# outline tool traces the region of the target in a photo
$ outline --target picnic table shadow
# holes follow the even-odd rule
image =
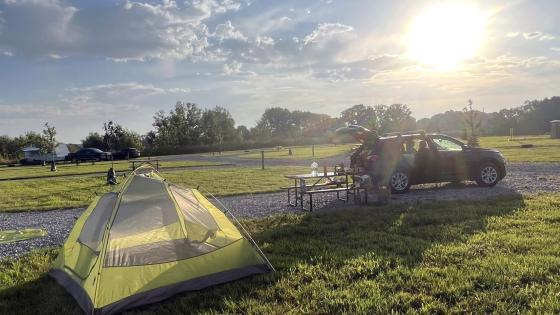
[[[422,262],[424,252],[434,245],[465,241],[474,234],[485,231],[488,218],[508,215],[525,205],[523,197],[517,193],[492,200],[471,202],[451,201],[438,203],[400,204],[378,207],[372,205],[351,207],[343,210],[307,215],[279,216],[256,220],[244,221],[254,238],[278,271],[274,273],[244,279],[194,292],[183,293],[163,302],[129,311],[130,313],[153,314],[169,314],[179,311],[183,313],[223,312],[229,303],[260,297],[260,290],[273,286],[297,266],[303,264],[326,266],[341,268],[350,260],[368,255],[374,255],[394,265],[401,264],[413,267]],[[7,302],[4,306],[20,307],[20,313],[34,314],[31,310],[47,310],[46,301],[50,299],[65,307],[56,309],[58,314],[72,314],[79,310],[73,299],[45,275],[36,280],[13,287],[0,294],[0,313],[2,309],[2,298],[25,295],[25,304],[20,297],[20,305]]]

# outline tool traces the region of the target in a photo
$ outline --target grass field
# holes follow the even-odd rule
[[[0,179],[24,178],[41,177],[54,177],[72,175],[79,175],[99,173],[106,173],[113,163],[109,162],[96,162],[95,164],[87,163],[82,163],[78,165],[74,164],[63,164],[57,165],[57,172],[50,172],[50,166],[36,166],[14,167],[0,167]],[[180,167],[211,166],[220,165],[220,163],[210,162],[188,161],[165,161],[160,163],[160,169]],[[115,161],[113,165],[116,172],[131,171],[131,164],[127,161]]]
[[[349,153],[351,149],[356,144],[340,144],[336,145],[332,144],[323,144],[321,145],[315,145],[314,150],[314,156],[313,154],[312,145],[303,146],[279,147],[278,150],[274,148],[269,148],[263,149],[265,152],[265,159],[269,158],[272,159],[290,159],[299,160],[316,158],[317,159],[325,158],[338,155],[345,153]],[[227,156],[251,159],[261,159],[261,149],[251,149],[252,150],[247,150],[225,151],[221,153],[221,156]],[[292,156],[289,155],[289,148],[292,148]],[[205,156],[213,156],[212,154],[206,153]],[[214,156],[219,156],[216,152]]]
[[[141,314],[171,314],[190,313],[213,314],[256,314],[309,313],[319,314],[394,313],[476,313],[541,313],[556,314],[560,311],[560,245],[560,195],[520,197],[481,202],[460,203],[446,202],[417,205],[360,208],[320,215],[284,216],[244,222],[278,271],[272,274],[245,279],[196,292],[183,294],[162,303],[131,312]],[[34,253],[19,260],[0,261],[0,313],[36,314],[40,313],[74,314],[80,311],[72,298],[46,274],[57,250],[47,250]]]
[[[0,181],[0,192],[2,199],[0,206],[0,212],[13,211],[44,210],[87,206],[95,195],[109,191],[112,187],[105,185],[105,176],[75,176],[77,177],[54,178],[28,180]],[[194,187],[201,186],[213,194],[221,196],[228,195],[269,192],[278,190],[281,186],[291,183],[283,175],[310,171],[304,167],[269,167],[263,171],[259,168],[229,168],[206,170],[162,171],[163,176],[171,182],[188,187]],[[118,177],[119,182],[124,181],[123,177]]]
[[[480,146],[483,147],[495,148],[499,150],[509,162],[560,162],[560,139],[552,139],[548,136],[524,136],[516,137],[513,141],[509,141],[509,137],[480,137]],[[534,148],[520,148],[521,144],[533,144]]]
[[[499,149],[509,162],[560,162],[560,139],[552,139],[548,136],[523,136],[515,137],[513,141],[509,141],[509,137],[505,136],[494,136],[490,137],[480,137],[480,147],[494,148]],[[292,156],[288,155],[288,147],[284,147],[277,151],[273,149],[265,149],[265,159],[269,158],[292,159],[296,160],[311,159],[312,155],[311,146],[297,146],[292,148]],[[342,144],[338,145],[319,145],[315,146],[315,158],[319,159],[349,153],[351,149],[356,144]],[[241,158],[256,159],[261,159],[261,154],[260,150],[253,150],[243,151],[239,150],[222,152],[222,156],[233,156]],[[520,144],[533,144],[534,148],[521,148]]]

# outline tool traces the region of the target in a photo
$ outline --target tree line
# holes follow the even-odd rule
[[[108,151],[116,151],[130,147],[136,147],[148,154],[188,153],[264,147],[282,145],[295,145],[317,143],[325,143],[335,141],[334,130],[348,124],[358,124],[370,129],[376,130],[380,133],[421,129],[431,132],[440,132],[463,138],[475,144],[479,135],[508,135],[511,127],[518,134],[542,134],[549,131],[549,120],[560,119],[560,96],[539,100],[529,101],[518,107],[487,113],[473,109],[472,101],[461,111],[449,111],[418,120],[413,117],[410,109],[406,104],[378,105],[373,106],[361,104],[352,106],[342,111],[338,117],[332,117],[328,115],[278,107],[267,108],[254,126],[250,128],[242,125],[236,126],[235,121],[227,109],[218,106],[210,109],[204,109],[193,103],[178,101],[170,112],[158,111],[153,117],[153,124],[154,129],[143,135],[112,121],[103,123],[102,133],[91,132],[81,142],[82,147],[93,147]],[[0,136],[0,156],[4,158],[18,158],[21,148],[30,145],[37,146],[46,152],[53,147],[55,128],[46,124],[42,135],[32,131],[18,137]]]

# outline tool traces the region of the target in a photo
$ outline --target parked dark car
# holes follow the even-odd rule
[[[74,161],[100,161],[104,160],[107,161],[112,159],[112,156],[110,152],[105,152],[100,150],[96,148],[83,148],[73,153],[69,153],[66,158],[67,160]]]
[[[126,159],[139,158],[140,156],[140,152],[138,149],[134,148],[128,148],[115,152],[112,154],[114,159]]]
[[[481,186],[493,186],[506,176],[505,160],[501,153],[494,149],[471,147],[452,137],[441,134],[427,134],[423,132],[406,132],[386,135],[367,140],[354,152],[351,158],[351,167],[363,169],[365,174],[371,175],[374,182],[388,183],[394,193],[402,193],[408,190],[411,185],[427,183],[448,182],[458,182],[471,179]]]

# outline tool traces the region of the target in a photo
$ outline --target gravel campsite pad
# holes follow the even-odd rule
[[[481,188],[470,182],[455,184],[433,184],[414,186],[405,194],[392,196],[392,202],[410,203],[415,202],[426,202],[448,200],[478,200],[487,199],[502,195],[528,194],[560,191],[560,164],[536,164],[521,163],[508,165],[508,175],[494,188]],[[28,228],[41,228],[47,231],[47,236],[6,244],[0,244],[0,259],[7,257],[18,257],[34,248],[58,246],[63,243],[75,221],[83,213],[83,208],[35,212],[0,213],[0,230],[18,230]],[[288,213],[302,213],[301,209],[291,207],[287,205],[286,193],[253,194],[218,198],[237,218],[255,218]],[[314,200],[314,212],[332,210],[345,204],[341,201],[337,201],[334,194],[317,196]],[[223,208],[218,202],[212,201],[218,206]]]

